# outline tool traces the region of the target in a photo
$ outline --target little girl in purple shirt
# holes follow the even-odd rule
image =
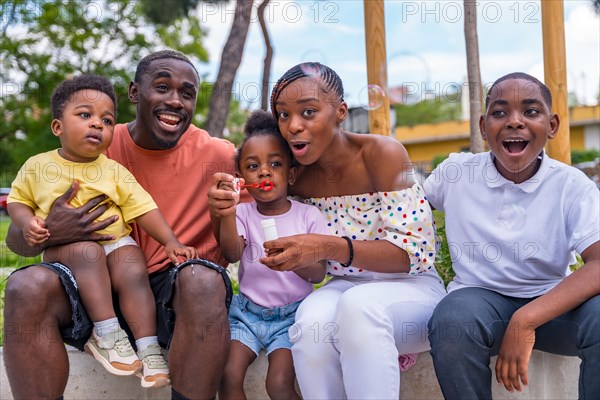
[[[254,198],[254,202],[237,204],[233,213],[219,219],[218,236],[223,255],[230,262],[239,262],[240,293],[234,296],[229,313],[232,343],[219,393],[221,399],[245,398],[243,384],[247,368],[256,358],[261,349],[266,349],[269,361],[266,386],[270,398],[300,399],[294,387],[295,376],[288,330],[293,324],[296,310],[301,301],[312,292],[313,283],[321,282],[326,274],[324,262],[314,262],[293,271],[279,271],[268,268],[259,261],[266,254],[262,243],[275,237],[268,237],[264,226],[274,223],[277,233],[283,237],[303,233],[328,234],[325,219],[316,207],[288,199],[288,185],[294,184],[296,173],[290,148],[278,132],[277,121],[266,111],[256,111],[248,119],[245,129],[246,136],[237,153],[236,164],[243,184]],[[228,180],[219,184],[220,189],[236,190]],[[268,254],[277,253],[276,248]]]

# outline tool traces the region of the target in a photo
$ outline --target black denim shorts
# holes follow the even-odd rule
[[[232,285],[226,269],[217,264],[207,260],[201,259],[192,259],[184,262],[176,267],[171,265],[168,269],[151,274],[149,278],[151,287],[155,297],[156,302],[157,322],[157,328],[159,344],[164,348],[168,348],[173,333],[176,315],[172,306],[172,302],[176,278],[179,271],[188,266],[191,268],[200,267],[210,268],[220,273],[224,281],[226,292],[225,303],[228,310],[233,296]]]
[[[226,291],[225,304],[228,309],[233,295],[232,285],[226,269],[215,263],[202,259],[195,259],[185,261],[176,267],[171,264],[167,269],[154,273],[149,276],[150,283],[156,303],[158,340],[162,347],[168,348],[173,333],[175,321],[175,312],[172,307],[172,301],[176,278],[179,271],[188,266],[192,268],[201,267],[212,269],[220,273],[224,281]],[[42,263],[26,266],[14,271],[11,275],[32,266],[40,266],[57,273],[62,283],[71,305],[72,311],[71,324],[60,327],[60,333],[64,342],[82,351],[85,344],[91,335],[93,324],[83,306],[75,278],[68,267],[58,262]],[[135,341],[118,306],[118,299],[113,296],[113,302],[116,314],[122,327],[127,331],[131,342],[134,346]]]
[[[66,266],[57,262],[48,263],[44,262],[42,263],[25,266],[12,272],[10,276],[33,266],[38,266],[46,268],[56,273],[60,279],[70,302],[72,311],[71,322],[68,326],[63,326],[59,327],[60,333],[62,338],[65,343],[83,351],[83,347],[91,335],[93,324],[83,306],[75,279],[70,269]]]

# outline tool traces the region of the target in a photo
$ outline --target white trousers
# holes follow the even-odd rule
[[[436,305],[446,293],[441,279],[435,274],[424,274],[419,276],[411,276],[390,280],[370,280],[335,277],[323,287],[310,294],[301,304],[296,313],[296,323],[289,329],[294,365],[302,396],[306,400],[331,399],[398,399],[400,386],[399,355],[429,351],[427,323]]]

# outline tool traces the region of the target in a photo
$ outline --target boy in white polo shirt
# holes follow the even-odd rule
[[[436,168],[424,184],[431,206],[445,212],[446,233],[456,276],[448,287],[449,294],[438,305],[429,323],[429,336],[436,373],[445,399],[491,399],[492,372],[489,366],[491,356],[498,355],[495,370],[496,381],[512,393],[528,383],[528,363],[533,348],[557,354],[579,356],[582,360],[578,395],[583,399],[600,399],[600,196],[597,186],[580,171],[550,158],[544,152],[545,143],[557,134],[559,117],[551,111],[552,99],[549,89],[535,77],[522,73],[511,73],[497,80],[492,86],[486,99],[486,113],[480,119],[481,133],[491,149],[485,154],[454,154]],[[570,275],[569,265],[575,262],[573,252],[580,254],[585,265]]]

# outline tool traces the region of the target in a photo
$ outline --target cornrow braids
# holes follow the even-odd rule
[[[138,64],[134,78],[134,82],[138,82],[147,70],[151,63],[156,60],[163,59],[171,59],[183,61],[191,65],[199,78],[198,72],[193,64],[189,58],[183,54],[179,52],[172,50],[162,50],[150,54],[142,59]]]
[[[301,78],[308,77],[319,77],[322,81],[326,91],[335,93],[338,98],[343,101],[344,90],[342,81],[336,72],[329,67],[317,62],[306,62],[297,65],[289,69],[277,82],[272,91],[270,102],[272,115],[277,119],[277,114],[275,108],[276,101],[283,89],[293,82]]]
[[[528,74],[521,72],[514,72],[503,76],[497,79],[488,90],[485,100],[485,106],[487,111],[489,104],[490,97],[493,90],[498,84],[506,80],[511,79],[520,79],[525,80],[537,85],[546,104],[551,111],[552,107],[552,96],[551,92],[547,86],[536,78]]]
[[[292,165],[295,165],[295,160],[292,152],[287,142],[279,132],[277,120],[269,113],[263,110],[257,110],[249,116],[244,127],[244,134],[245,136],[237,151],[234,159],[236,167],[240,170],[240,160],[242,151],[247,141],[253,137],[264,136],[272,136],[276,138],[284,151],[284,153],[288,155]]]

